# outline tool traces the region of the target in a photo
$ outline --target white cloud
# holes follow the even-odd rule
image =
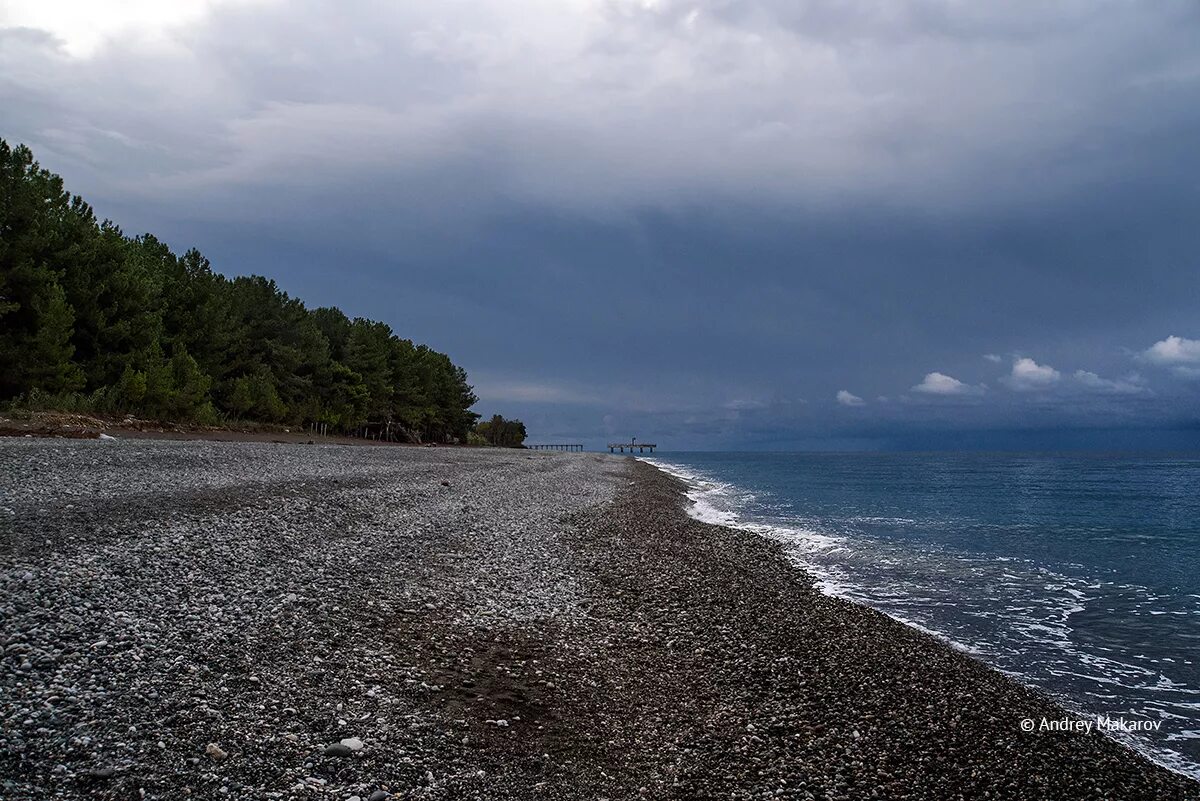
[[[1200,364],[1200,340],[1194,340],[1172,335],[1156,343],[1142,353],[1142,358],[1152,363],[1167,366],[1183,364]]]
[[[1011,388],[1021,391],[1041,389],[1046,388],[1058,382],[1061,377],[1059,371],[1048,365],[1041,365],[1031,358],[1025,357],[1019,357],[1014,360],[1010,375],[1003,379]]]
[[[866,402],[860,397],[844,389],[836,392],[836,399],[839,404],[852,407],[863,406]]]
[[[1177,336],[1170,335],[1139,354],[1139,359],[1160,366],[1169,368],[1174,375],[1188,379],[1200,378],[1200,341]]]
[[[140,45],[163,43],[175,31],[204,18],[207,14],[222,8],[265,0],[123,0],[117,3],[105,3],[92,0],[7,0],[0,7],[0,28],[21,26],[48,31],[60,41],[65,52],[74,57],[89,57],[108,41],[119,38],[136,40]]]
[[[1098,392],[1114,394],[1147,394],[1151,391],[1140,383],[1140,377],[1135,375],[1124,379],[1106,379],[1093,372],[1078,369],[1074,374],[1074,378],[1077,382],[1090,389]]]
[[[997,354],[990,353],[988,354],[984,354],[983,358],[988,361],[995,363],[1001,363],[1003,360],[1001,356]]]
[[[961,395],[978,394],[984,390],[980,387],[972,387],[948,375],[936,371],[926,374],[922,382],[910,388],[915,392],[932,395]]]

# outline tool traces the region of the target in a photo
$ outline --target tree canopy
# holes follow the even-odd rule
[[[414,441],[463,441],[479,416],[470,410],[476,400],[464,370],[443,354],[398,336],[383,322],[348,317],[335,307],[310,309],[263,276],[224,277],[194,248],[179,256],[150,234],[129,238],[112,222],[97,220],[89,204],[65,190],[61,178],[40,167],[27,147],[0,142],[0,399],[40,397],[72,400],[72,407],[212,423],[233,419],[300,425],[317,423],[339,432],[377,424]]]
[[[494,446],[516,448],[523,447],[524,441],[527,436],[525,426],[520,420],[510,420],[495,414],[490,420],[478,423],[475,429],[476,434]]]

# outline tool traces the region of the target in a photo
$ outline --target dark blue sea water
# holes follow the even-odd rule
[[[824,591],[862,603],[938,635],[988,663],[1044,691],[1081,714],[1161,721],[1161,730],[1117,736],[1175,770],[1200,778],[1200,455],[1173,455],[664,453],[647,459],[687,480],[694,515],[705,520],[744,528],[781,541],[794,560],[813,574]]]

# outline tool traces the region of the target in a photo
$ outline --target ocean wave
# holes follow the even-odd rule
[[[1172,616],[1197,613],[1194,602],[1175,608],[1146,587],[1102,581],[1083,575],[1083,565],[1063,564],[1058,570],[1019,555],[989,556],[954,551],[943,544],[923,541],[919,546],[882,542],[856,530],[856,524],[929,527],[924,522],[901,516],[847,516],[834,526],[775,520],[778,503],[688,465],[657,458],[641,458],[685,483],[689,515],[700,521],[746,531],[779,542],[791,561],[810,575],[816,588],[824,594],[867,606],[981,660],[1024,683],[1051,693],[1070,711],[1088,718],[1108,710],[1126,710],[1140,705],[1148,715],[1196,720],[1188,708],[1198,691],[1163,674],[1149,657],[1105,655],[1074,639],[1078,619],[1100,620],[1111,626],[1112,613],[1098,602],[1119,594],[1131,615]],[[1110,732],[1113,737],[1168,768],[1200,780],[1200,764],[1170,747],[1169,742],[1194,739],[1190,729],[1155,741],[1142,736]],[[1056,691],[1055,679],[1079,684],[1074,695]],[[1194,596],[1176,596],[1177,603]]]

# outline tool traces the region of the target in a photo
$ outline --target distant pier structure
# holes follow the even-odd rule
[[[630,442],[624,443],[608,443],[610,453],[619,452],[624,453],[627,448],[632,455],[636,447],[638,453],[643,453],[647,450],[653,454],[656,444],[649,443],[638,443],[635,436]]]
[[[531,444],[524,447],[535,450],[551,450],[558,451],[581,452],[585,449],[582,444]]]

